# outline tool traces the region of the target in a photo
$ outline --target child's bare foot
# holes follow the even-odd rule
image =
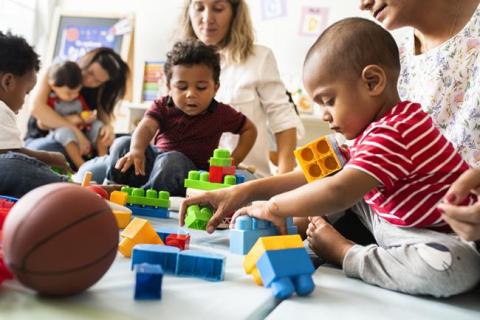
[[[347,252],[354,244],[353,242],[347,239],[342,235],[331,225],[321,217],[309,217],[310,223],[307,230],[307,238],[310,247],[316,254],[329,262],[334,263],[338,265],[342,265],[345,256]]]

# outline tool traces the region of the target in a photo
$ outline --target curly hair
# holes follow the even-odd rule
[[[12,35],[9,31],[7,34],[0,32],[0,73],[11,73],[17,76],[22,76],[33,70],[38,73],[40,66],[39,56],[23,37]]]
[[[168,86],[172,77],[172,67],[178,65],[204,65],[212,70],[215,83],[219,84],[220,70],[220,57],[215,46],[207,45],[198,40],[187,40],[183,41],[180,41],[174,44],[173,48],[167,53],[167,60],[164,66],[164,70],[166,81]]]

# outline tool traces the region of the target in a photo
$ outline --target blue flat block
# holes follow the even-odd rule
[[[183,229],[175,227],[161,226],[157,227],[155,227],[155,232],[156,232],[165,244],[166,240],[166,239],[168,235],[173,234],[182,234],[188,235],[189,233]]]
[[[176,269],[177,260],[177,256],[181,249],[175,247],[163,245],[145,244],[140,244],[133,247],[131,262],[131,269],[133,270],[134,266],[139,264],[144,263],[156,264],[161,265],[165,273],[170,274],[174,274]]]
[[[294,285],[308,285],[308,280],[307,282],[304,277],[301,277],[297,282],[296,277],[305,276],[311,277],[314,271],[313,265],[305,249],[306,248],[294,248],[292,249],[274,250],[266,251],[257,262],[256,266],[259,271],[262,281],[265,287],[270,287],[272,283],[286,277],[291,279]],[[313,290],[313,286],[310,291],[304,288],[298,288],[298,291],[304,295],[307,290],[309,294]]]
[[[146,207],[135,205],[127,205],[128,208],[132,210],[133,215],[139,216],[143,216],[159,218],[169,218],[169,210],[166,208],[162,208]]]
[[[230,252],[243,255],[247,254],[256,242],[260,237],[268,236],[272,236],[278,234],[277,230],[272,227],[268,229],[254,230],[238,230],[234,229],[230,230],[229,239],[229,248]]]
[[[236,173],[235,176],[236,180],[236,184],[240,184],[245,182],[245,177],[244,175],[240,173]]]
[[[144,263],[135,266],[136,275],[136,279],[134,299],[137,300],[151,300],[155,299],[157,300],[161,299],[161,293],[163,273],[162,267],[159,265]]]
[[[176,275],[183,276],[187,276],[200,278],[213,281],[222,281],[224,278],[224,273],[225,257],[221,255],[191,250],[184,250],[179,253],[177,261]]]

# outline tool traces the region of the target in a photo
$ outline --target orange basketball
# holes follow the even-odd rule
[[[3,237],[4,262],[22,284],[37,291],[41,294],[57,296],[73,295],[86,289],[98,281],[111,265],[116,255],[118,244],[118,228],[112,212],[107,203],[95,194],[77,185],[64,183],[56,183],[40,187],[30,192],[20,199],[10,212],[4,224]]]

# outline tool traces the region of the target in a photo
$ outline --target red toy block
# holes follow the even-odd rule
[[[108,199],[108,192],[103,188],[97,185],[90,185],[86,187],[89,190],[95,193],[100,196],[100,197],[104,199]]]
[[[180,249],[181,250],[185,250],[189,248],[190,235],[180,234],[171,234],[166,237],[166,245],[176,247]]]
[[[209,173],[209,181],[215,183],[223,183],[223,167],[215,166],[210,166]]]
[[[3,252],[0,245],[0,285],[4,280],[13,279],[13,274],[8,270],[3,261]]]
[[[223,176],[228,175],[233,175],[234,177],[235,173],[235,166],[231,165],[233,166],[230,166],[222,167],[222,172]]]

